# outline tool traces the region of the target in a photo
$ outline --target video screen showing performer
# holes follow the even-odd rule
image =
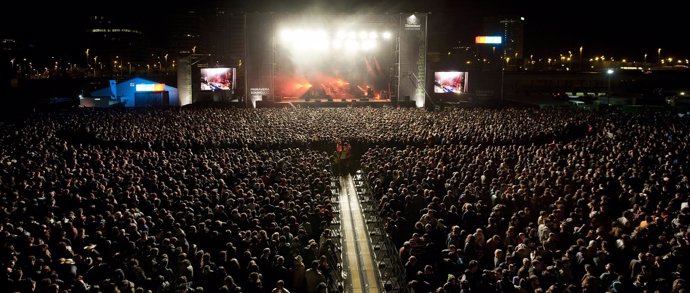
[[[235,86],[235,68],[201,68],[201,90],[204,91],[218,91],[216,90],[227,91],[234,90]]]
[[[452,93],[459,94],[467,92],[467,72],[447,71],[449,72],[435,72],[434,93]]]

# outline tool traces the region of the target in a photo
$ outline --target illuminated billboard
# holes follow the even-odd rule
[[[435,72],[434,89],[434,93],[446,94],[450,94],[452,93],[456,94],[467,93],[467,84],[468,72],[447,71],[445,72]]]
[[[135,91],[138,92],[158,92],[165,91],[165,84],[136,84],[135,87]]]
[[[476,36],[475,39],[475,43],[478,44],[501,44],[502,42],[502,37],[500,36]]]
[[[236,68],[201,68],[201,91],[229,91],[235,89],[235,84]]]

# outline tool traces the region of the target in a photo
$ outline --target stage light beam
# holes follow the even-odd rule
[[[280,32],[280,36],[282,41],[287,41],[291,39],[293,34],[292,35],[292,31],[288,29],[285,29]]]
[[[392,36],[391,32],[385,31],[382,35],[383,39],[388,40],[389,40],[393,37]]]
[[[354,40],[349,40],[346,44],[346,46],[345,47],[348,52],[357,52],[360,47],[360,45],[358,41]]]
[[[363,50],[368,51],[372,50],[376,48],[377,44],[375,40],[368,40],[361,43],[361,45]]]

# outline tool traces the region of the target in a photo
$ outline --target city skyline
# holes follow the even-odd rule
[[[77,50],[79,38],[78,33],[84,30],[88,15],[103,15],[120,16],[144,31],[147,39],[160,43],[167,30],[165,18],[174,13],[191,10],[203,12],[211,7],[221,7],[227,12],[239,12],[268,11],[297,13],[302,11],[317,12],[368,13],[429,11],[436,26],[431,28],[453,41],[468,42],[483,30],[484,18],[525,17],[525,54],[545,55],[577,50],[584,46],[584,56],[602,55],[641,60],[644,53],[648,54],[650,60],[657,57],[658,47],[665,56],[684,55],[690,50],[690,45],[677,40],[682,34],[681,11],[672,8],[671,3],[667,1],[656,2],[655,7],[641,12],[641,8],[615,3],[601,3],[593,1],[581,1],[568,7],[557,6],[545,1],[533,1],[526,3],[491,1],[476,2],[472,1],[377,1],[349,0],[327,5],[320,1],[309,0],[291,1],[212,1],[206,0],[172,5],[158,0],[141,3],[129,0],[109,3],[104,7],[94,3],[77,2],[69,6],[59,3],[47,3],[36,9],[30,2],[10,3],[9,8],[4,10],[1,22],[0,37],[15,39],[55,50],[68,49]]]

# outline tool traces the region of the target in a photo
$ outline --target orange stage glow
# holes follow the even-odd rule
[[[351,82],[340,77],[321,74],[317,74],[308,78],[301,76],[276,76],[277,94],[284,100],[319,99],[323,99],[329,97],[335,100],[356,100],[367,95],[369,87],[374,90],[372,99],[381,100],[382,93],[374,88],[371,84],[365,83],[351,84]]]

